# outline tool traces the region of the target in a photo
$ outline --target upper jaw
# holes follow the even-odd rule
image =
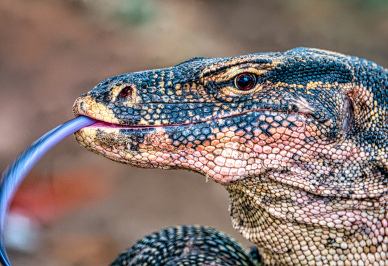
[[[138,115],[128,116],[128,119],[118,119],[109,105],[96,101],[90,94],[77,98],[73,106],[73,112],[75,116],[83,115],[94,119],[100,122],[93,126],[116,128],[137,128],[156,127],[179,126],[203,123],[235,116],[241,116],[251,112],[269,112],[293,114],[302,115],[310,118],[315,110],[306,107],[307,103],[303,102],[304,106],[298,106],[297,110],[278,110],[266,106],[262,108],[258,107],[253,107],[249,110],[243,110],[237,106],[234,105],[235,111],[230,111],[225,114],[216,114],[202,117],[196,116],[188,116],[186,120],[175,121],[167,119],[169,121],[151,121],[143,118]],[[151,105],[149,108],[153,108]]]

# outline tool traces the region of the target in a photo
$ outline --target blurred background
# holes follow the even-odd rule
[[[76,97],[104,78],[117,73],[169,66],[194,56],[228,56],[255,52],[284,50],[299,46],[322,48],[368,58],[388,67],[388,0],[326,0],[276,0],[268,1],[246,0],[236,1],[214,0],[159,0],[1,0],[0,7],[0,168],[4,169],[22,150],[43,133],[72,117],[71,107]],[[249,245],[231,226],[228,213],[228,196],[223,188],[199,175],[184,171],[170,171],[138,169],[115,163],[86,151],[77,145],[73,138],[68,138],[42,159],[23,185],[12,204],[12,213],[8,236],[8,242],[15,265],[107,265],[119,253],[144,235],[169,225],[182,224],[201,224],[213,226],[230,234],[245,245]]]

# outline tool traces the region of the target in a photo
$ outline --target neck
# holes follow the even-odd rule
[[[270,178],[262,177],[242,180],[227,187],[231,200],[230,212],[234,228],[240,231],[245,238],[256,244],[266,264],[271,265],[298,265],[302,264],[317,265],[326,265],[332,261],[353,262],[359,260],[371,263],[386,256],[387,248],[387,232],[388,217],[385,206],[387,199],[386,194],[373,198],[353,199],[318,196],[271,180]]]

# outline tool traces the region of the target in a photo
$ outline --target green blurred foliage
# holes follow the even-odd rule
[[[89,10],[91,14],[97,15],[99,16],[104,15],[111,19],[118,21],[125,24],[139,26],[147,23],[154,17],[155,13],[155,0],[67,0],[74,7],[78,9],[85,10]]]
[[[122,21],[131,24],[139,25],[144,24],[150,20],[154,14],[154,8],[153,1],[149,0],[121,0],[115,12]]]
[[[359,7],[359,8],[378,9],[382,8],[384,9],[388,9],[388,0],[346,0],[346,1],[351,3]]]

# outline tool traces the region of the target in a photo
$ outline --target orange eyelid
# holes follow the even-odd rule
[[[222,72],[208,77],[208,81],[210,81],[218,83],[222,83],[233,79],[240,74],[245,73],[250,73],[255,75],[258,77],[262,76],[263,74],[267,72],[268,71],[264,69],[260,69],[253,67],[246,67],[236,66],[228,69]]]
[[[252,94],[259,91],[263,88],[263,84],[261,84],[257,83],[252,89],[244,91],[231,86],[228,86],[220,88],[221,93],[222,93],[228,96],[232,96],[245,95]]]
[[[231,71],[227,74],[234,77],[235,77],[239,75],[240,74],[245,73],[249,73],[253,74],[257,76],[260,76],[267,72],[267,70],[254,68],[252,67],[248,67],[250,68],[245,68],[231,69]]]

